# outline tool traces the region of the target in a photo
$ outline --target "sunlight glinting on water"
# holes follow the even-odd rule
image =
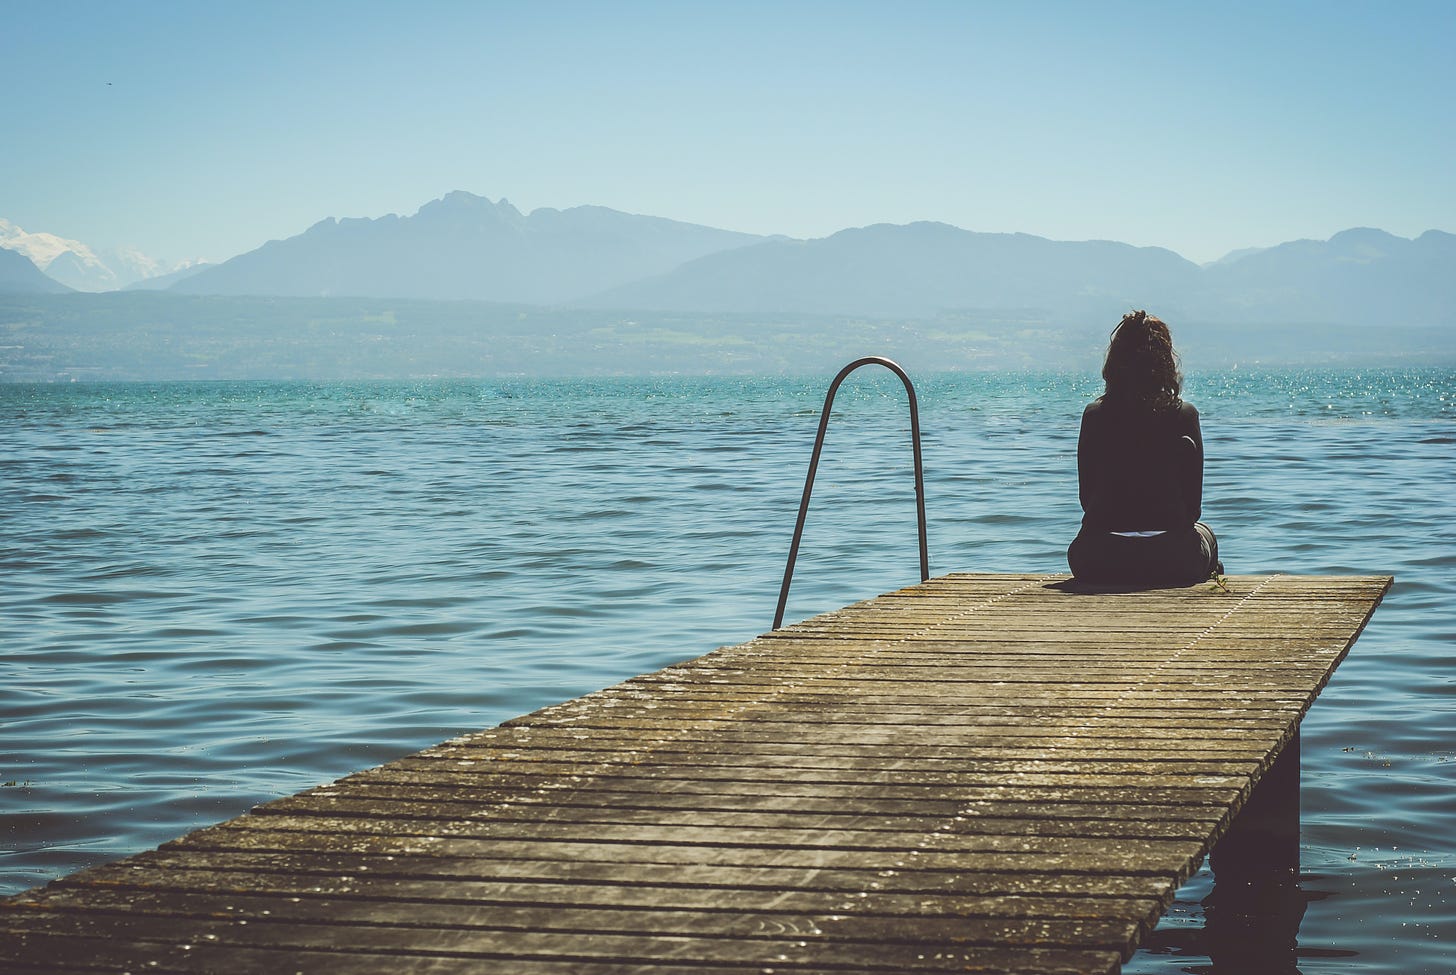
[[[328,384],[263,383],[0,386],[0,639],[3,643],[0,893],[146,848],[292,792],[768,629],[826,379],[686,379]],[[1208,456],[1204,516],[1218,531],[1229,572],[1394,573],[1397,586],[1303,725],[1303,861],[1309,901],[1299,935],[1303,973],[1443,971],[1456,930],[1456,865],[1446,812],[1456,771],[1450,608],[1456,593],[1456,399],[1450,371],[1208,373],[1191,377],[1187,395],[1202,409]],[[1077,527],[1075,448],[1079,407],[1099,390],[1094,376],[933,374],[920,378],[932,571],[1065,571],[1064,549]],[[913,495],[902,389],[888,376],[857,376],[843,388],[826,449],[788,609],[793,620],[918,580]],[[1197,971],[1206,871],[1186,889],[1129,973]]]

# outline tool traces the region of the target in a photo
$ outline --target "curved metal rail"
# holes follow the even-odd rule
[[[785,570],[773,626],[775,630],[781,627],[793,572],[806,519],[808,506],[836,392],[845,378],[860,367],[871,364],[883,365],[899,377],[907,390],[910,415],[917,511],[921,582],[929,579],[929,571],[922,460],[917,399],[913,385],[903,368],[889,358],[870,356],[855,360],[840,370],[828,389],[808,470],[797,520]]]

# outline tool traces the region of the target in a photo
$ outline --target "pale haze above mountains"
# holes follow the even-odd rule
[[[504,199],[497,202],[457,190],[409,215],[321,221],[306,231],[208,267],[166,267],[135,252],[104,254],[48,234],[30,234],[0,220],[0,291],[95,290],[144,287],[194,295],[320,296],[492,301],[540,305],[712,313],[785,313],[920,317],[947,312],[1031,312],[1062,320],[1105,319],[1135,306],[1153,309],[1165,317],[1203,322],[1456,325],[1456,235],[1432,229],[1413,240],[1366,228],[1346,230],[1325,241],[1299,240],[1268,248],[1240,250],[1202,267],[1166,249],[1103,241],[1060,242],[1025,234],[980,233],[933,222],[853,228],[816,240],[762,237],[592,206],[521,212]]]

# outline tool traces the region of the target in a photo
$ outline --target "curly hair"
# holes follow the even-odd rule
[[[1163,321],[1140,310],[1125,315],[1112,333],[1102,371],[1106,399],[1155,411],[1176,407],[1180,401],[1182,378],[1168,327]]]

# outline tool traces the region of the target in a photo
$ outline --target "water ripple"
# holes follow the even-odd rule
[[[264,383],[0,386],[0,533],[3,759],[0,775],[0,893],[154,845],[258,803],[761,632],[770,623],[826,378],[354,384]],[[1449,812],[1456,772],[1450,608],[1456,598],[1456,400],[1450,371],[1239,371],[1190,377],[1189,394],[1203,412],[1209,459],[1204,516],[1218,530],[1230,572],[1394,572],[1398,584],[1303,725],[1306,918],[1300,931],[1301,972],[1450,972],[1447,948],[1456,938]],[[1024,375],[920,377],[932,570],[1064,572],[1064,547],[1077,528],[1075,445],[1080,404],[1097,392],[1096,376]],[[827,610],[918,579],[909,449],[898,380],[854,377],[840,391],[790,598],[791,618]],[[1195,942],[1207,874],[1194,879],[1129,973],[1206,971]]]

